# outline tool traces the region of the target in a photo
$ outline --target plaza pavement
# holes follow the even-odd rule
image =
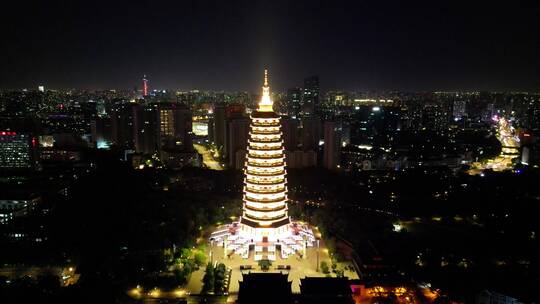
[[[300,279],[307,277],[322,277],[327,276],[320,271],[317,272],[317,248],[308,248],[306,258],[301,258],[297,255],[292,255],[285,259],[279,258],[273,262],[271,268],[268,272],[280,272],[289,274],[289,281],[292,281],[292,293],[300,293]],[[230,257],[224,256],[222,247],[210,244],[207,248],[207,257],[210,262],[210,253],[214,262],[223,263],[228,267],[232,269],[231,279],[229,289],[229,293],[234,294],[238,292],[239,288],[239,283],[242,279],[242,272],[246,273],[253,272],[262,272],[258,264],[253,258],[253,252],[248,259],[244,259],[238,255],[232,254]],[[192,294],[199,294],[202,288],[202,279],[204,275],[205,267],[201,267],[199,270],[193,273],[186,287]],[[319,251],[319,263],[325,260],[330,268],[331,260],[328,251],[322,242]],[[351,279],[358,279],[357,273],[353,271],[345,270],[345,276]],[[291,270],[278,270],[277,265],[291,265]],[[338,263],[338,269],[343,269],[351,264],[347,262],[342,263]],[[240,270],[240,265],[252,265],[252,270]]]

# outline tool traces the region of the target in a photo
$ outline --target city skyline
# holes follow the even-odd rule
[[[537,286],[540,281],[540,187],[540,22],[540,5],[517,1],[500,4],[483,2],[265,0],[99,1],[17,1],[1,7],[0,96],[0,303],[212,303],[357,304],[380,303],[437,304],[540,303]]]
[[[219,3],[210,1],[169,4],[145,2],[135,5],[119,2],[109,5],[97,2],[89,4],[14,4],[13,11],[5,10],[3,33],[5,47],[0,50],[5,65],[0,74],[0,89],[32,88],[42,84],[47,88],[119,89],[139,86],[143,75],[148,75],[150,87],[158,89],[192,89],[257,92],[258,85],[255,80],[261,68],[268,67],[279,77],[274,85],[277,91],[301,85],[305,76],[320,75],[321,89],[426,91],[479,90],[504,91],[540,90],[539,69],[540,69],[538,27],[533,21],[540,7],[519,2],[504,6],[495,4],[398,3],[380,4],[361,2],[338,5],[316,2],[251,2]]]

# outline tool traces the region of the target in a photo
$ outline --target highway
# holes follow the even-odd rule
[[[502,117],[498,120],[497,131],[497,138],[501,143],[502,147],[501,154],[483,163],[477,162],[473,163],[471,168],[468,173],[472,175],[478,174],[487,169],[491,169],[494,171],[502,171],[512,169],[514,164],[513,160],[519,156],[520,141],[514,129],[509,121]]]

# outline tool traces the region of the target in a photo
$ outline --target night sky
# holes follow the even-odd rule
[[[352,90],[523,90],[540,91],[540,5],[531,2],[509,1],[312,1],[291,0],[287,1],[111,1],[20,1],[1,8],[0,88],[34,87],[42,83],[48,88],[132,88],[139,83],[143,74],[147,74],[152,88],[165,88],[257,91],[261,84],[263,67],[269,67],[273,89],[282,90],[288,87],[301,86],[305,76],[318,73],[323,90],[337,89]]]

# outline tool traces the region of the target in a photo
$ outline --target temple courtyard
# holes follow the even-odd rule
[[[222,246],[210,243],[207,247],[207,254],[208,260],[218,264],[222,263],[231,269],[231,276],[229,286],[229,294],[236,294],[239,289],[239,283],[242,279],[242,273],[257,272],[264,272],[268,273],[277,272],[288,273],[289,277],[289,281],[292,281],[292,293],[300,293],[300,279],[307,277],[315,277],[336,276],[332,271],[331,266],[331,254],[322,241],[320,241],[318,251],[316,247],[307,247],[307,255],[304,259],[298,255],[292,255],[285,259],[278,257],[276,261],[273,261],[269,270],[263,271],[257,262],[253,258],[253,252],[251,252],[249,258],[245,259],[238,255],[234,254],[225,255]],[[203,266],[192,274],[186,288],[192,294],[200,294],[202,287],[202,281],[205,270]],[[358,279],[358,275],[350,262],[337,262],[337,270],[344,270],[344,275],[350,279]],[[320,264],[324,260],[330,269],[330,274],[324,274],[320,268]],[[290,269],[278,269],[279,265],[285,268],[290,265]],[[317,250],[318,252],[319,269],[317,269]],[[249,265],[251,269],[246,270]],[[242,266],[244,270],[240,270]]]

